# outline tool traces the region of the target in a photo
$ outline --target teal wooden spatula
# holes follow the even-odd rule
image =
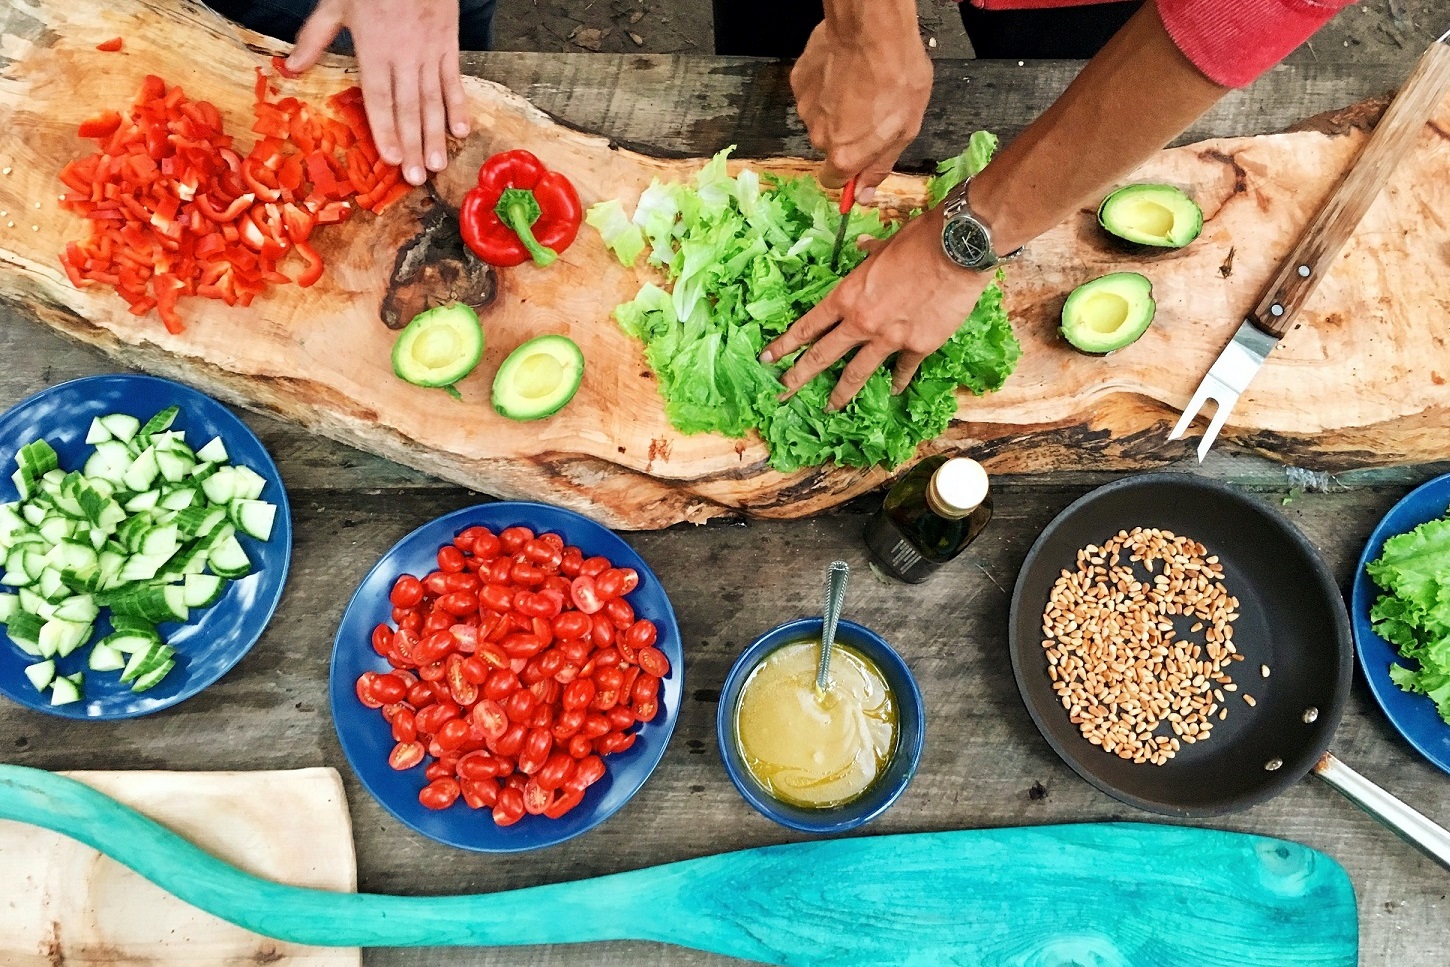
[[[408,946],[557,944],[619,939],[656,941],[775,964],[850,967],[953,965],[990,967],[1353,967],[1357,961],[1357,919],[1352,884],[1332,858],[1296,844],[1247,834],[1144,824],[1091,824],[898,835],[802,843],[740,851],[583,881],[473,896],[413,897],[334,893],[281,885],[254,877],[211,856],[130,808],[72,779],[24,767],[0,765],[0,817],[40,826],[84,842],[202,910],[261,934],[286,941],[323,946]]]

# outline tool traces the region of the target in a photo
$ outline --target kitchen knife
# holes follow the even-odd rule
[[[856,179],[852,176],[843,187],[839,203],[840,220],[836,234],[830,264],[833,271],[837,270],[840,256],[848,227],[850,213],[855,201]]]
[[[1196,451],[1202,462],[1240,397],[1269,354],[1289,330],[1335,258],[1389,178],[1396,164],[1413,146],[1424,126],[1450,89],[1450,30],[1430,46],[1375,128],[1364,149],[1274,275],[1258,301],[1202,381],[1168,439],[1179,440],[1209,400],[1216,402],[1216,411]]]

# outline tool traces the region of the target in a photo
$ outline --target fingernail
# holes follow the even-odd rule
[[[408,167],[405,173],[405,179],[411,184],[415,186],[421,186],[426,180],[427,175],[424,169],[416,165]]]
[[[454,123],[451,128],[452,132],[455,137],[464,137],[468,135],[470,131],[468,123],[461,121]]]
[[[876,191],[874,187],[869,186],[860,189],[856,195],[857,202],[861,204],[869,204],[874,198]]]
[[[288,57],[284,62],[284,66],[290,71],[296,71],[297,69],[296,63],[292,57]]]
[[[433,152],[428,159],[428,168],[434,172],[443,170],[446,166],[446,157],[440,152]]]
[[[775,360],[774,355],[768,350],[761,352],[758,360],[763,364],[772,364]]]
[[[402,161],[402,157],[401,153],[398,149],[391,147],[380,149],[380,156],[382,160],[391,165],[400,165]]]

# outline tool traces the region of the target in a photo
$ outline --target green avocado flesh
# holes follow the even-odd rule
[[[1203,227],[1202,211],[1190,197],[1176,187],[1158,184],[1134,184],[1115,190],[1103,202],[1098,211],[1099,224],[1110,233],[1129,242],[1148,246],[1176,248],[1185,246],[1198,237]]]
[[[427,310],[415,316],[397,339],[392,356],[394,371],[399,378],[416,385],[426,387],[448,387],[469,374],[481,359],[484,349],[484,334],[476,313],[467,305],[456,303]]]
[[[553,415],[572,399],[580,385],[584,369],[584,357],[578,346],[565,336],[545,335],[530,340],[521,345],[505,359],[494,380],[492,399],[495,409],[506,418],[522,421],[535,420]]]
[[[1107,275],[1085,283],[1070,294],[1062,310],[1061,332],[1070,344],[1084,353],[1104,354],[1126,347],[1138,339],[1148,328],[1153,319],[1156,308],[1150,280],[1138,273],[1122,272]]]

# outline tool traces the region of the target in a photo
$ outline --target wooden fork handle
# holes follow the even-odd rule
[[[1379,192],[1402,157],[1412,148],[1421,130],[1450,89],[1450,46],[1437,42],[1424,54],[1374,130],[1367,144],[1329,199],[1314,218],[1269,283],[1249,318],[1263,332],[1282,339]]]

